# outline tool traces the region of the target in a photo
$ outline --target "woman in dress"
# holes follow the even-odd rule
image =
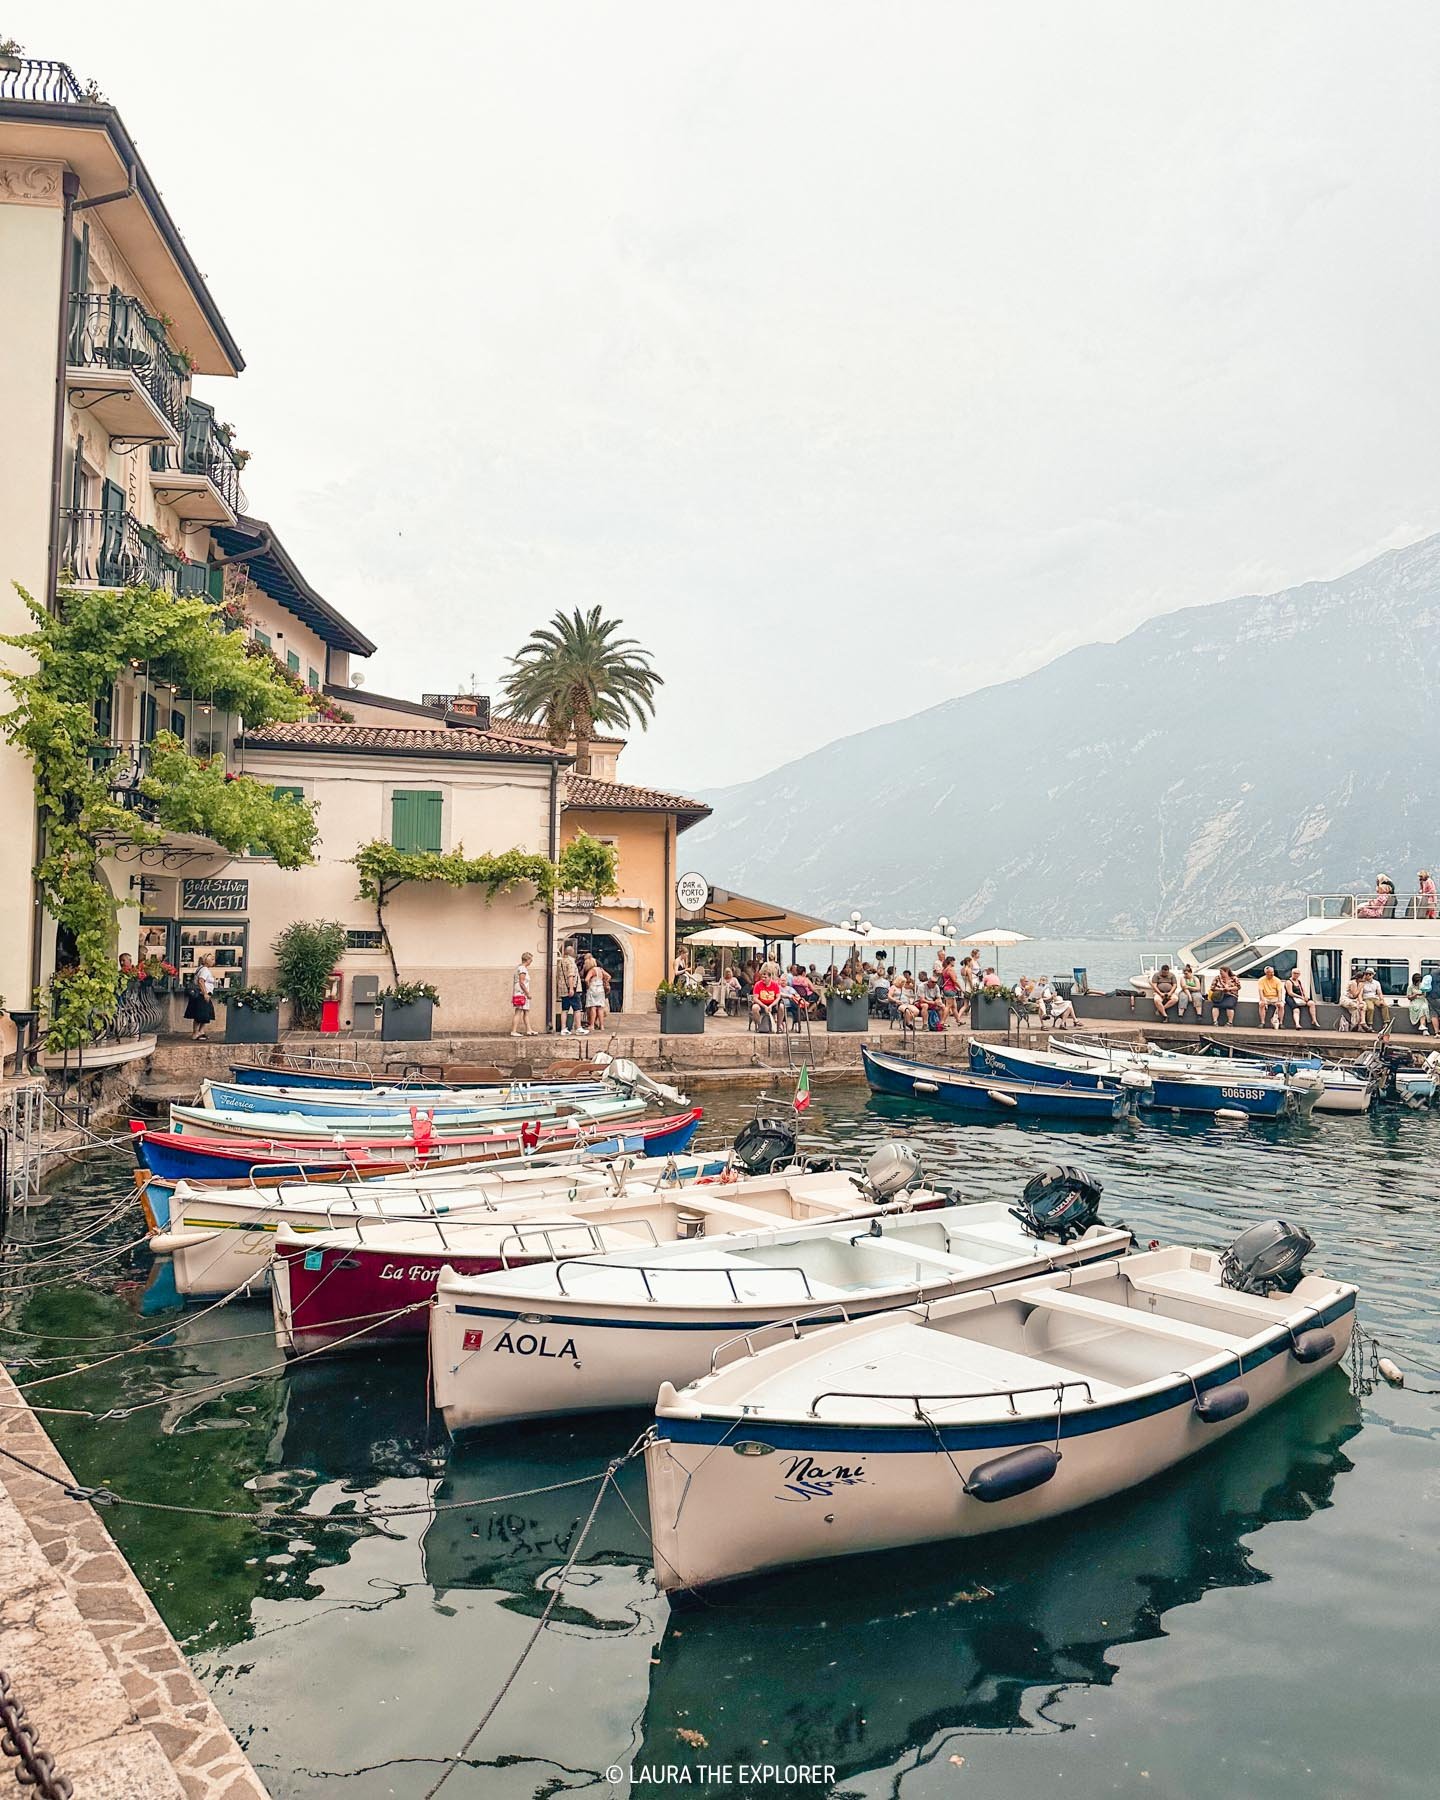
[[[1298,966],[1288,974],[1285,982],[1286,1000],[1292,1011],[1294,1029],[1299,1030],[1302,1024],[1301,1012],[1308,1007],[1310,1025],[1318,1028],[1318,1020],[1314,998],[1307,990],[1304,978]]]
[[[587,956],[583,972],[585,1015],[586,1022],[583,1030],[587,1034],[591,1031],[599,1032],[603,1030],[609,983],[609,977],[593,958]]]
[[[206,1041],[206,1027],[215,1020],[215,1008],[213,997],[216,981],[213,966],[213,955],[206,953],[199,958],[193,979],[193,987],[183,1015],[192,1022],[192,1042]]]
[[[532,1001],[531,976],[532,952],[525,951],[512,974],[512,1036],[531,1035],[530,1009]]]

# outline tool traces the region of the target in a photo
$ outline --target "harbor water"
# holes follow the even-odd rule
[[[857,1157],[899,1131],[918,1144],[931,1178],[970,1199],[1014,1198],[1027,1175],[1051,1160],[1077,1164],[1105,1181],[1105,1214],[1149,1238],[1221,1247],[1256,1219],[1283,1214],[1312,1232],[1317,1266],[1360,1284],[1360,1317],[1411,1383],[1357,1393],[1339,1368],[1202,1456],[1144,1488],[1026,1534],[804,1568],[672,1613],[650,1580],[643,1473],[631,1462],[605,1499],[542,1637],[444,1793],[447,1799],[643,1793],[662,1786],[725,1795],[963,1796],[1252,1800],[1418,1800],[1435,1792],[1440,1485],[1436,1259],[1440,1113],[1395,1111],[1270,1126],[1148,1120],[1086,1130],[945,1122],[849,1083],[819,1086],[803,1129],[819,1144]],[[283,1800],[425,1796],[490,1705],[530,1636],[595,1495],[591,1477],[645,1428],[640,1412],[510,1429],[452,1447],[427,1405],[425,1354],[339,1356],[279,1368],[264,1302],[187,1315],[166,1337],[135,1347],[171,1322],[139,1311],[151,1270],[127,1165],[115,1155],[70,1170],[43,1206],[15,1223],[3,1273],[4,1356],[82,1481],[182,1510],[109,1507],[105,1518],[272,1792]],[[262,1495],[325,1514],[411,1506],[378,1526],[258,1533],[241,1515]],[[705,1095],[711,1136],[732,1135],[752,1101]]]

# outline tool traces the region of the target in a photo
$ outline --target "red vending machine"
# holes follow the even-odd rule
[[[320,1018],[320,1029],[322,1034],[339,1034],[341,1027],[340,1019],[343,978],[341,970],[332,970],[327,980]]]

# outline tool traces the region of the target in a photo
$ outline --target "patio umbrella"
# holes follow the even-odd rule
[[[719,963],[719,980],[723,983],[725,970],[725,949],[742,948],[763,949],[764,941],[753,934],[735,926],[717,926],[704,929],[687,935],[681,942],[683,948],[692,945],[719,948],[721,952]]]
[[[966,931],[961,934],[961,940],[964,944],[979,947],[992,947],[998,950],[1028,940],[1028,935],[1001,928],[985,928],[977,931]],[[997,953],[996,973],[999,973],[999,957]]]

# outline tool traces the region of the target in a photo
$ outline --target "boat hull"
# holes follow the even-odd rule
[[[1131,1103],[1125,1092],[1091,1085],[1022,1081],[923,1063],[871,1051],[862,1044],[862,1060],[867,1081],[873,1092],[914,1100],[953,1111],[995,1118],[1033,1117],[1099,1121],[1119,1119],[1129,1112]]]
[[[206,1111],[294,1115],[343,1122],[358,1117],[386,1118],[408,1123],[414,1108],[439,1120],[496,1115],[531,1118],[575,1102],[623,1098],[614,1087],[602,1082],[563,1084],[513,1084],[451,1091],[378,1088],[365,1092],[329,1093],[292,1088],[206,1081],[202,1091],[202,1105]]]
[[[1244,1386],[1250,1405],[1240,1415],[1211,1423],[1199,1418],[1190,1379],[1179,1377],[1159,1395],[1065,1415],[1059,1433],[1060,1460],[1052,1479],[1007,1499],[985,1503],[963,1490],[981,1466],[1027,1446],[1057,1445],[1055,1416],[971,1426],[829,1426],[815,1419],[788,1423],[659,1417],[645,1455],[656,1579],[666,1592],[692,1591],[795,1564],[994,1533],[1051,1519],[1136,1486],[1220,1440],[1340,1361],[1349,1346],[1354,1316],[1354,1292],[1320,1319],[1334,1338],[1334,1348],[1317,1362],[1298,1362],[1284,1336],[1246,1359],[1243,1374],[1232,1363],[1198,1387]]]

